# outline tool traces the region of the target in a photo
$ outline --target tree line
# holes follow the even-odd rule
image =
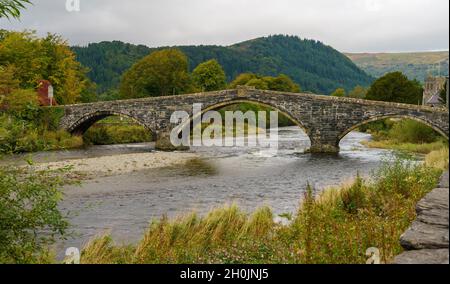
[[[285,74],[306,91],[321,94],[327,94],[339,87],[343,87],[347,90],[351,90],[355,85],[369,86],[374,79],[356,66],[349,58],[332,48],[318,41],[299,38],[295,36],[276,35],[248,41],[230,46],[180,46],[174,47],[184,53],[188,59],[188,67],[191,72],[201,63],[215,58],[223,68],[226,74],[226,79],[229,83],[242,73],[252,73],[264,76],[277,76],[281,74]],[[98,93],[109,93],[118,88],[123,73],[141,59],[153,52],[159,50],[165,49],[169,47],[151,48],[141,45],[134,45],[118,41],[94,43],[85,46],[77,46],[71,48],[77,55],[77,59],[84,65],[90,68],[88,75],[98,86]]]

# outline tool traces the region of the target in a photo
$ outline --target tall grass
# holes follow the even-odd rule
[[[371,246],[380,249],[382,260],[387,263],[402,250],[398,239],[415,217],[415,204],[435,186],[442,170],[431,166],[443,163],[441,153],[428,157],[433,163],[420,164],[405,158],[398,158],[387,162],[367,180],[357,176],[354,181],[343,186],[329,189],[315,197],[312,189],[309,185],[297,213],[287,226],[274,222],[274,215],[270,208],[263,207],[250,214],[242,211],[235,205],[227,206],[212,211],[203,217],[194,213],[171,220],[165,217],[152,222],[138,245],[116,246],[108,235],[93,240],[82,250],[82,263],[258,263],[366,263],[365,251]]]

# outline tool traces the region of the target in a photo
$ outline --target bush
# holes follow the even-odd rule
[[[14,91],[10,94],[5,97],[4,103],[9,113],[14,116],[20,119],[24,119],[29,121],[33,121],[38,117],[39,111],[39,103],[36,94],[33,90],[23,90],[19,89]]]
[[[64,149],[80,147],[83,145],[82,138],[71,135],[65,131],[61,130],[55,131],[49,131],[41,126],[37,127],[32,123],[25,120],[21,120],[9,115],[4,114],[0,116],[0,153],[8,154],[41,151]]]
[[[392,129],[389,131],[388,136],[396,141],[400,143],[416,143],[418,144],[435,142],[440,136],[439,134],[430,127],[419,122],[412,120],[406,119],[400,121],[393,125]]]
[[[101,145],[123,144],[130,143],[148,142],[152,140],[152,136],[150,131],[139,125],[102,125],[101,124],[92,127],[83,135],[83,139],[86,144]]]
[[[57,238],[65,235],[68,224],[62,214],[57,207],[58,203],[61,199],[62,195],[59,189],[62,185],[61,173],[67,169],[59,171],[45,171],[35,172],[32,167],[22,168],[0,167],[0,263],[40,263],[49,261],[48,245],[52,244]]]

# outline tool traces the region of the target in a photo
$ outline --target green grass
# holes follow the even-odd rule
[[[448,147],[448,142],[441,140],[436,142],[416,144],[417,143],[400,143],[396,141],[388,140],[383,140],[381,141],[363,141],[362,144],[371,148],[391,149],[394,150],[404,152],[423,154],[428,154],[434,151],[437,151],[445,147]]]
[[[398,239],[415,218],[415,204],[436,185],[442,169],[416,163],[406,158],[397,158],[393,161],[388,161],[369,179],[363,179],[359,176],[353,181],[339,187],[330,188],[315,198],[310,187],[302,199],[300,207],[288,225],[282,225],[274,222],[274,215],[270,208],[264,207],[256,210],[250,214],[241,210],[235,205],[229,205],[212,211],[204,216],[193,213],[171,220],[166,217],[152,221],[140,242],[135,245],[117,246],[108,235],[91,240],[82,252],[82,263],[222,263],[230,264],[287,263],[365,263],[367,258],[365,252],[370,247],[377,247],[381,253],[382,261],[388,264],[402,249]],[[446,163],[442,153],[434,153],[432,165]]]

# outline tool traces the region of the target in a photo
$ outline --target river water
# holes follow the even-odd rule
[[[363,175],[367,175],[379,166],[389,151],[364,147],[360,142],[372,138],[368,134],[352,132],[341,141],[341,151],[339,155],[304,154],[304,150],[310,146],[309,139],[298,126],[279,129],[279,148],[277,152],[258,147],[198,147],[190,149],[201,158],[190,161],[187,165],[141,171],[129,174],[97,178],[83,182],[81,186],[69,186],[64,189],[65,197],[59,208],[69,216],[72,236],[67,240],[59,242],[56,248],[59,256],[68,247],[82,247],[90,238],[103,233],[110,233],[116,243],[131,243],[139,241],[151,220],[166,215],[170,217],[195,211],[201,214],[224,204],[236,203],[243,209],[249,211],[261,206],[269,205],[277,215],[284,213],[295,213],[308,183],[318,191],[328,186],[337,185],[352,178],[359,172]],[[151,151],[152,145],[147,144],[113,146],[95,146],[87,149],[34,155],[33,159],[51,161]],[[19,160],[20,156],[13,159]]]

